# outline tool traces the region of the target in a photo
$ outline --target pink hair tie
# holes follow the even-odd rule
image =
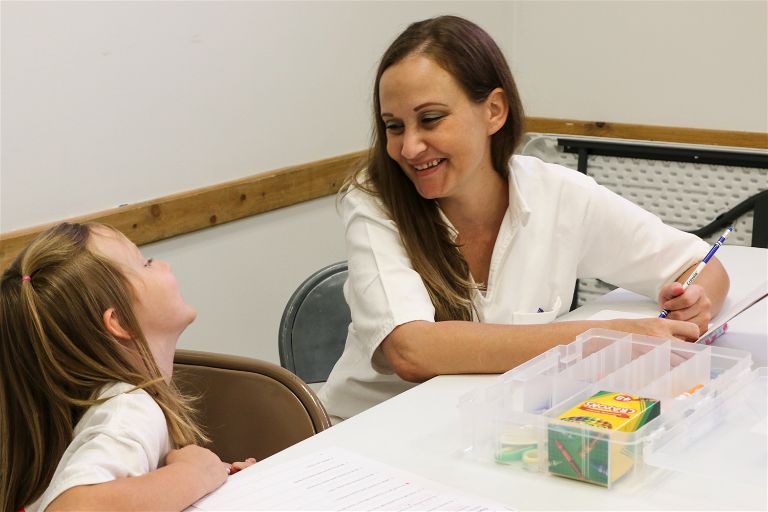
[[[25,275],[23,276],[22,277],[22,282],[30,282],[31,280],[31,276],[29,275]]]

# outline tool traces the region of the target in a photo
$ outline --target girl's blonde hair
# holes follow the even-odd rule
[[[493,167],[502,177],[507,178],[509,161],[524,132],[524,117],[522,104],[509,67],[501,51],[488,33],[474,23],[456,16],[443,16],[412,23],[386,50],[378,66],[373,93],[373,109],[374,127],[372,145],[366,161],[345,183],[341,191],[341,196],[354,187],[379,197],[398,228],[401,239],[413,266],[423,280],[434,306],[436,320],[472,320],[473,307],[471,298],[475,287],[470,278],[469,267],[452,238],[450,229],[441,218],[436,201],[422,198],[405,174],[387,152],[386,126],[381,117],[379,91],[381,77],[386,70],[411,55],[416,54],[430,58],[450,74],[473,102],[482,103],[496,87],[504,90],[508,103],[508,114],[505,124],[491,137],[491,155]]]
[[[111,260],[89,250],[88,243],[94,228],[113,229],[97,224],[78,224],[62,223],[40,234],[22,251],[0,279],[0,511],[13,511],[30,504],[41,495],[50,482],[58,462],[72,439],[74,427],[88,407],[106,400],[96,398],[103,386],[116,382],[124,382],[143,389],[152,396],[164,412],[172,441],[180,446],[207,440],[194,420],[190,401],[165,381],[154,359],[133,310],[134,291],[125,276]],[[133,343],[121,343],[110,334],[104,325],[103,314],[108,308],[114,308],[121,324],[132,335]]]

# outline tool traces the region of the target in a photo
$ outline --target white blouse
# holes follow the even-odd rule
[[[486,292],[474,294],[473,301],[479,322],[505,324],[546,324],[568,311],[577,278],[597,278],[655,299],[662,286],[676,278],[707,253],[709,246],[699,238],[666,225],[657,217],[596,183],[592,178],[562,166],[545,163],[534,157],[514,156],[510,164],[509,205],[494,246]],[[344,290],[352,318],[344,351],[319,394],[330,415],[345,419],[414,386],[396,375],[378,347],[385,337],[398,325],[417,320],[434,321],[434,308],[420,275],[413,269],[395,224],[377,198],[354,188],[341,199],[341,214],[345,223],[349,274]]]
[[[151,472],[164,464],[164,460],[172,445],[169,436],[165,417],[159,406],[149,394],[143,390],[130,391],[135,386],[122,382],[109,385],[100,393],[100,397],[113,397],[102,403],[89,407],[75,427],[74,436],[58,464],[51,482],[41,497],[32,504],[25,507],[26,512],[43,511],[57,497],[65,491],[76,486],[102,483],[125,477],[138,476]]]

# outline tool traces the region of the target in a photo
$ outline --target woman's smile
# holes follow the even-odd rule
[[[424,164],[418,165],[412,165],[416,172],[416,177],[420,179],[428,177],[444,169],[444,165],[443,164],[448,160],[444,158],[432,160]]]

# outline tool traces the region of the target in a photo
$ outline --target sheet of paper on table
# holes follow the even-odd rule
[[[215,492],[195,503],[190,510],[321,510],[330,511],[353,510],[359,511],[390,510],[490,511],[511,509],[484,499],[464,494],[454,489],[338,447],[333,447],[271,467],[262,468],[257,464],[229,477],[226,483]]]
[[[721,310],[718,315],[711,320],[708,331],[699,338],[698,342],[711,338],[711,334],[719,329],[726,323],[768,295],[768,281],[763,281],[747,293],[738,296],[730,295],[727,297]],[[630,319],[647,318],[657,317],[659,306],[648,299],[648,306],[641,312],[624,312],[610,309],[602,310],[590,316],[589,319],[596,320],[606,320],[622,318]]]

